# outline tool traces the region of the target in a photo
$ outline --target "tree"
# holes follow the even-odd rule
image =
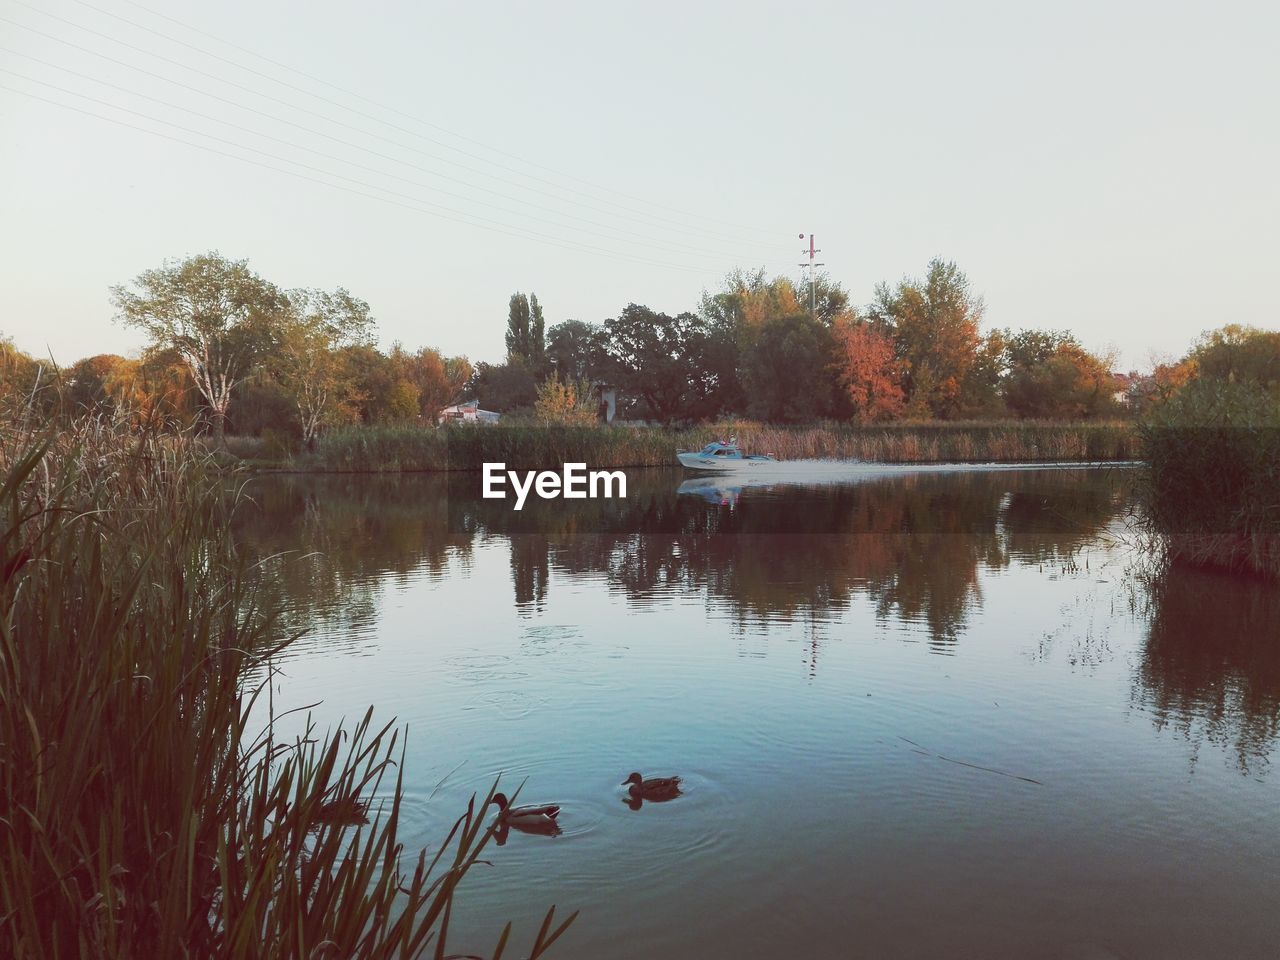
[[[1202,335],[1186,358],[1194,362],[1199,377],[1234,382],[1252,383],[1270,389],[1280,383],[1280,332],[1235,324],[1230,324]]]
[[[552,327],[548,332],[546,354],[552,372],[560,379],[566,381],[595,380],[600,371],[602,347],[600,329],[594,325],[580,320],[567,320]]]
[[[522,293],[516,292],[509,300],[508,330],[505,337],[508,362],[519,361],[536,377],[544,372],[546,362],[545,326],[542,310],[535,295],[531,294],[527,297]]]
[[[923,281],[904,277],[893,289],[884,283],[878,286],[871,316],[892,330],[898,356],[907,365],[904,386],[910,408],[944,418],[956,416],[963,405],[963,386],[975,361],[979,338],[978,328],[984,308],[981,298],[971,293],[968,280],[954,263],[933,259]]]
[[[172,347],[148,350],[132,371],[121,371],[121,377],[116,381],[117,389],[132,394],[137,401],[136,408],[138,421],[151,427],[171,422],[188,428],[197,421],[199,414],[199,394],[188,365]],[[133,379],[131,384],[127,378],[131,373]]]
[[[900,415],[905,404],[905,394],[902,387],[902,364],[895,355],[894,342],[891,335],[870,322],[841,320],[832,326],[833,354],[832,365],[839,386],[851,406],[853,419],[863,423],[894,419]]]
[[[1002,391],[1003,380],[1007,373],[1006,333],[1002,330],[994,330],[980,339],[975,354],[974,360],[961,384],[959,415],[966,417],[1002,417],[1008,414]]]
[[[103,354],[79,360],[67,370],[64,376],[65,390],[64,401],[72,414],[89,413],[111,413],[115,408],[115,398],[111,388],[118,374],[128,366],[128,361],[119,355]]]
[[[36,400],[36,395],[40,388],[52,382],[43,365],[16,347],[10,338],[0,335],[0,399],[12,404],[23,406]]]
[[[420,413],[424,420],[434,423],[439,416],[441,410],[460,399],[473,373],[473,368],[466,357],[446,358],[437,350],[432,348],[423,348],[407,358],[406,367],[409,379],[418,390]]]
[[[355,393],[355,387],[338,351],[341,347],[360,344],[369,345],[373,323],[367,302],[354,297],[342,287],[332,293],[316,290],[296,290],[289,293],[289,310],[277,329],[275,348],[272,352],[270,362],[279,382],[296,405],[303,443],[313,447],[321,426],[337,417],[340,411],[347,408]]]
[[[814,419],[823,413],[830,399],[830,331],[805,313],[768,321],[763,327],[755,343],[744,356],[743,378],[748,392],[748,412],[753,416],[773,422],[797,422]]]
[[[387,396],[383,419],[392,422],[406,422],[416,420],[420,414],[420,405],[418,389],[407,379],[399,378],[393,382]]]
[[[604,323],[605,376],[637,409],[638,414],[668,424],[678,420],[692,420],[706,412],[699,408],[715,390],[718,373],[704,369],[703,363],[709,332],[705,321],[691,313],[682,313],[673,317],[636,304],[630,304],[616,317]]]
[[[530,370],[537,376],[545,375],[546,361],[545,324],[541,306],[534,294],[529,293],[530,327],[529,354],[527,358],[527,364]]]
[[[719,292],[713,294],[704,290],[699,306],[699,314],[708,323],[733,331],[740,349],[748,349],[766,322],[785,316],[795,315],[801,312],[794,288],[787,278],[766,279],[764,268],[750,271],[739,269],[726,275]]]
[[[808,283],[796,285],[788,278],[780,276],[768,281],[763,269],[748,271],[738,269],[727,275],[719,292],[713,294],[704,290],[699,305],[699,314],[710,323],[734,330],[741,348],[746,349],[754,342],[754,338],[768,321],[810,312],[810,292]],[[837,319],[851,317],[848,293],[824,274],[816,277],[814,282],[815,318],[828,326]]]
[[[119,320],[149,334],[153,347],[172,348],[187,366],[209,413],[215,444],[223,446],[227,410],[234,388],[248,375],[270,341],[274,324],[290,308],[287,296],[251,271],[245,261],[228,260],[215,251],[179,261],[167,261],[161,268],[141,273],[133,283],[134,290],[121,285],[111,288]]]
[[[535,415],[540,421],[560,425],[590,425],[598,420],[598,399],[591,383],[581,381],[563,381],[553,376],[547,378],[539,387],[534,409]]]
[[[1083,419],[1115,412],[1114,382],[1109,363],[1085,350],[1071,334],[1065,332],[1027,330],[1007,338],[1006,355],[1009,371],[1004,386],[1005,400],[1010,410],[1018,417],[1048,419]]]
[[[469,391],[474,393],[480,407],[502,413],[506,413],[532,407],[537,399],[537,384],[529,370],[520,361],[497,365],[481,362],[476,365],[475,371],[468,385]]]

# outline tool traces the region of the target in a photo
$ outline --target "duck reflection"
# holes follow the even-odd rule
[[[494,842],[499,846],[504,846],[507,842],[512,831],[529,835],[556,837],[562,834],[563,830],[555,820],[535,821],[528,822],[516,820],[510,821],[500,821],[495,828],[493,835]]]

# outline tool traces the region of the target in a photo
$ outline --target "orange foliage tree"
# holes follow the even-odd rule
[[[902,413],[906,399],[902,384],[902,365],[896,356],[893,337],[867,321],[839,320],[832,327],[832,367],[840,388],[848,399],[854,419],[862,423],[894,419]]]

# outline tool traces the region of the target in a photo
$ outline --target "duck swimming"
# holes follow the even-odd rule
[[[557,804],[511,806],[505,793],[499,792],[494,794],[491,802],[499,808],[498,819],[500,826],[509,826],[525,832],[554,833],[560,832],[556,820],[562,808]]]
[[[631,797],[638,800],[659,801],[668,800],[680,795],[680,788],[681,778],[677,776],[669,777],[655,777],[646,779],[638,772],[633,772],[621,785],[628,786]]]

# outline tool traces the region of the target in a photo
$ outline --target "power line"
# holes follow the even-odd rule
[[[174,79],[55,35],[4,17],[0,16],[0,22],[8,23],[43,37],[101,59],[154,78],[171,85],[175,85],[236,108],[248,111],[272,120],[345,145],[352,146],[350,142],[291,120],[271,114],[235,100],[203,90],[188,83]],[[267,96],[267,99],[274,100],[292,109],[298,109],[324,120],[355,131],[366,136],[370,136],[419,155],[457,166],[462,166],[457,163],[389,138],[378,135],[339,121],[333,121],[314,111],[309,111],[277,98]],[[456,180],[482,191],[504,196],[488,188],[472,184],[408,162],[357,144],[355,148],[434,175]],[[568,203],[588,209],[594,209],[589,204],[509,181],[505,181],[518,189],[525,190],[552,198],[562,203]],[[133,46],[122,41],[113,41],[170,63],[178,63],[170,59]],[[215,75],[196,70],[194,71],[217,81],[221,79]],[[102,36],[110,40],[114,39],[87,28],[80,27],[88,32]],[[231,82],[232,86],[254,93],[251,89]],[[489,176],[479,171],[472,171],[484,176]],[[495,178],[502,182],[501,178]]]
[[[177,67],[230,86],[250,94],[276,103],[293,110],[308,114],[321,120],[352,131],[367,137],[373,137],[401,148],[424,155],[443,162],[465,167],[456,161],[423,152],[420,149],[308,108],[238,82],[201,69],[190,64],[144,48],[112,35],[42,9],[23,0],[12,1],[44,16],[118,45]],[[537,177],[504,167],[486,158],[463,151],[451,145],[395,124],[389,123],[356,111],[337,102],[314,94],[309,94],[328,103],[357,114],[365,119],[384,125],[461,154],[484,163],[490,164],[517,174],[552,186],[559,190],[582,193],[557,184],[544,178]],[[738,243],[739,238],[726,236],[655,215],[631,210],[615,202],[600,198],[590,198],[597,203],[605,203],[627,211],[633,215],[647,216],[654,220],[676,225],[687,231],[699,232],[709,237]],[[20,23],[0,17],[0,19],[54,40],[66,43],[91,53],[97,52]],[[562,202],[576,203],[581,206],[591,206],[574,200],[514,182],[506,181],[519,189],[541,193]],[[273,80],[267,75],[242,67],[252,73]],[[127,67],[131,65],[116,60]],[[284,84],[295,89],[300,89],[290,85]],[[493,174],[482,173],[487,177]],[[475,169],[476,174],[482,172]],[[145,30],[150,28],[138,27]]]
[[[0,51],[12,53],[81,78],[184,113],[230,127],[243,133],[278,143],[382,176],[436,192],[469,203],[477,204],[519,217],[524,217],[556,227],[577,229],[581,232],[615,242],[631,244],[666,251],[686,250],[690,255],[700,256],[708,260],[722,259],[724,263],[739,262],[735,255],[714,251],[705,252],[698,248],[637,234],[641,239],[582,230],[566,224],[445,190],[432,184],[397,175],[341,156],[238,125],[227,120],[207,114],[43,60],[0,46]],[[113,108],[123,110],[156,122],[167,123],[181,130],[203,136],[211,136],[201,131],[176,124],[21,73],[0,66],[2,71],[30,82],[39,84]],[[568,214],[556,214],[561,216],[624,233],[606,224]],[[517,203],[528,203],[521,199],[486,190],[499,196]],[[338,140],[356,149],[360,149],[358,145]],[[434,174],[450,180],[458,180],[446,175]],[[469,186],[475,186],[465,181],[457,181]],[[285,158],[276,158],[289,162],[295,162]],[[548,209],[537,205],[538,209]]]
[[[566,249],[585,252],[610,259],[622,260],[682,271],[703,274],[704,270],[679,264],[645,258],[570,241],[479,218],[465,219],[472,215],[450,216],[457,213],[450,208],[441,208],[449,213],[441,213],[416,204],[425,204],[431,208],[439,205],[415,199],[414,204],[404,203],[375,194],[342,186],[322,179],[187,140],[114,118],[105,116],[4,84],[0,84],[1,89],[150,135],[325,186],[330,188],[454,222],[492,231],[521,239],[534,239]],[[368,188],[394,194],[394,192],[375,185],[363,184]],[[235,145],[242,149],[257,153],[264,153],[241,145]],[[322,170],[326,176],[339,176]],[[305,166],[286,159],[284,162]]]
[[[707,217],[653,202],[536,162],[505,151],[389,105],[379,102],[354,91],[233,42],[133,0],[124,0],[130,5],[147,13],[306,79],[316,82],[375,107],[387,111],[510,159],[602,191],[610,192],[634,201],[667,210],[695,220],[705,220],[719,223],[724,226],[765,234],[771,231]],[[178,43],[183,42],[82,0],[74,2]],[[234,62],[188,44],[183,44],[229,63]],[[239,64],[234,64],[242,69],[250,69]],[[311,97],[317,94],[306,91]],[[271,77],[277,83],[284,82]]]

